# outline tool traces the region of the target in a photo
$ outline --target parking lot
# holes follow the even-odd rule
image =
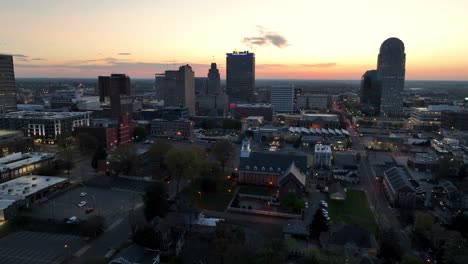
[[[93,215],[100,214],[106,219],[108,226],[118,219],[126,216],[133,206],[137,207],[141,206],[141,195],[118,191],[91,187],[79,187],[43,203],[32,205],[30,209],[25,212],[26,215],[47,219],[55,219],[60,221],[75,216],[81,220]],[[87,204],[79,206],[82,201]],[[87,210],[93,212],[86,213]],[[87,195],[81,196],[82,193]]]
[[[3,264],[42,264],[63,263],[75,251],[82,245],[79,237],[70,235],[44,233],[23,231],[8,235],[0,240],[0,262]]]

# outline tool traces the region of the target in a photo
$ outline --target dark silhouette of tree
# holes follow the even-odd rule
[[[232,158],[234,152],[234,148],[233,144],[229,141],[225,140],[220,140],[215,143],[212,149],[212,153],[215,159],[221,164],[223,171],[225,170],[225,166],[228,161]]]
[[[241,121],[236,119],[232,119],[226,118],[227,119],[223,119],[222,124],[222,128],[228,130],[240,130],[242,127],[242,123]]]
[[[166,189],[164,183],[156,183],[150,186],[145,189],[145,193],[143,194],[144,210],[145,217],[148,222],[152,220],[157,216],[162,217],[166,215],[168,208],[168,203],[167,199],[168,197]]]
[[[99,144],[99,143],[98,139],[94,136],[86,133],[80,133],[76,135],[75,139],[80,150],[80,151],[85,152],[94,150]]]
[[[145,140],[147,136],[147,132],[145,128],[141,127],[135,127],[134,130],[134,136],[136,140],[137,141],[141,141]]]
[[[380,235],[380,248],[378,256],[382,261],[384,263],[392,264],[400,261],[402,257],[402,251],[397,234],[393,229],[388,229],[382,231]]]
[[[173,147],[167,140],[163,139],[157,139],[151,146],[149,150],[149,158],[152,164],[154,174],[157,176],[161,175],[167,172],[167,167],[165,161],[165,157],[166,155]]]
[[[138,168],[139,161],[136,147],[132,144],[125,144],[120,146],[110,151],[109,155],[109,159],[112,163],[113,168],[116,172],[121,173],[128,175]]]
[[[204,155],[200,156],[201,150],[190,147],[180,147],[176,148],[171,148],[165,157],[165,162],[167,165],[172,177],[176,182],[176,189],[177,195],[179,192],[180,184],[182,179],[186,179],[197,176],[198,172],[198,167],[203,156]]]
[[[145,226],[141,228],[138,228],[133,236],[133,241],[137,244],[143,247],[153,249],[160,249],[161,247],[161,242],[158,235],[157,234],[153,227],[149,226]]]
[[[201,124],[202,129],[209,130],[215,129],[217,126],[217,122],[211,119],[206,119],[202,121]]]
[[[320,237],[321,232],[326,232],[330,229],[328,225],[327,220],[324,216],[321,210],[321,208],[318,208],[315,214],[312,222],[309,226],[309,232],[311,236],[311,237],[316,238]]]
[[[99,145],[95,150],[95,151],[92,158],[91,165],[94,169],[97,169],[98,167],[98,161],[101,160],[105,160],[107,157],[107,152],[104,146],[103,145]]]

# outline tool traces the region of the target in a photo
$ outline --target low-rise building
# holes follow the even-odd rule
[[[245,138],[242,143],[242,147],[240,155],[240,159],[238,171],[239,171],[239,177],[238,182],[240,183],[271,186],[278,186],[279,180],[290,167],[293,162],[300,172],[306,174],[308,173],[308,158],[305,153],[297,151],[280,150],[276,151],[267,151],[263,150],[253,151],[250,148],[250,142]]]
[[[273,111],[274,113],[273,106],[270,104],[231,104],[230,107],[233,112],[233,116],[238,119],[244,119],[250,116],[263,116],[265,121],[267,121],[271,122],[273,119]]]
[[[44,198],[51,193],[60,188],[68,183],[68,179],[60,177],[29,175],[31,176],[25,176],[0,184],[0,221],[10,220],[16,217],[19,208],[28,206],[36,201]]]
[[[41,168],[50,166],[54,159],[55,159],[55,155],[51,153],[22,153],[20,152],[11,154],[0,159],[0,182],[10,180],[22,176],[33,173]]]
[[[441,121],[442,113],[447,112],[453,112],[459,109],[455,106],[447,105],[430,105],[427,107],[416,107],[412,109],[411,118],[410,116],[409,122],[412,128],[415,129],[430,130],[434,130],[439,129],[441,125]]]
[[[263,116],[248,116],[245,121],[248,127],[255,127],[262,126],[264,122],[264,120]]]
[[[287,195],[293,195],[297,197],[303,196],[306,191],[306,175],[300,171],[300,169],[296,166],[294,161],[287,170],[278,180],[279,190],[279,194],[281,198]]]
[[[468,130],[468,111],[460,111],[458,112],[446,112],[442,113],[441,118],[441,127],[445,129],[452,130]]]
[[[22,111],[0,114],[0,127],[13,130],[23,130],[29,136],[41,142],[54,143],[58,135],[65,134],[71,134],[74,130],[75,127],[82,126],[88,126],[90,123],[90,118],[91,112],[42,112]]]
[[[191,139],[193,136],[193,122],[187,119],[180,119],[171,121],[162,119],[155,119],[151,121],[151,135],[158,137],[174,138],[181,139]]]
[[[410,176],[406,169],[402,167],[395,166],[388,170],[384,172],[383,183],[386,194],[392,204],[396,206],[410,208],[414,207],[416,202],[416,192],[414,188],[410,182],[409,183]]]
[[[331,96],[326,94],[317,94],[305,93],[307,94],[302,94],[297,96],[296,104],[296,108],[299,109],[306,109],[321,110],[325,110],[331,107]]]
[[[314,167],[317,168],[329,168],[331,167],[332,153],[331,146],[329,145],[317,144],[315,145],[314,158]]]
[[[0,130],[0,158],[17,152],[27,152],[32,150],[34,146],[32,138],[25,136],[23,131],[13,130]]]
[[[355,184],[359,182],[360,181],[358,172],[357,170],[343,169],[339,169],[337,170],[333,170],[332,173],[333,176],[336,180],[348,183],[352,183]]]
[[[437,156],[427,153],[416,153],[414,157],[410,157],[407,162],[408,167],[411,168],[416,171],[427,172],[433,172],[437,170],[438,164]]]
[[[338,115],[334,114],[303,114],[300,121],[300,125],[301,127],[310,128],[341,128],[340,121]]]
[[[135,124],[129,120],[129,116],[124,114],[121,118],[117,119],[101,118],[103,119],[91,119],[91,126],[84,126],[76,127],[74,133],[77,136],[81,134],[86,134],[95,137],[99,143],[104,145],[107,149],[111,149],[125,143],[132,142],[134,135],[134,130]]]

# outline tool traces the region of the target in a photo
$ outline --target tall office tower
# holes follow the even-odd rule
[[[365,72],[361,79],[360,96],[361,108],[361,112],[367,116],[380,116],[381,100],[381,83],[379,77],[378,70],[370,70]]]
[[[189,109],[189,115],[195,115],[195,82],[194,73],[192,69],[189,65],[185,65],[180,67],[178,71],[166,71],[164,75],[164,79],[161,81],[162,85],[162,92],[164,96],[164,106],[175,107],[185,107]]]
[[[13,60],[13,56],[9,55],[0,55],[0,113],[5,113],[15,111],[17,110],[17,101],[16,96],[17,92],[16,88],[14,71]]]
[[[226,53],[226,92],[231,102],[251,102],[254,100],[255,78],[255,54],[247,51],[240,52],[236,51],[232,53]]]
[[[111,74],[111,76],[98,76],[98,86],[100,101],[103,102],[112,95],[115,94],[130,96],[131,92],[130,77],[124,74]]]
[[[203,95],[207,93],[208,83],[208,78],[206,77],[195,77],[195,94],[198,95]]]
[[[399,117],[403,115],[403,93],[405,81],[405,65],[406,57],[404,44],[399,38],[389,38],[383,42],[380,48],[380,52],[378,56],[377,70],[382,84],[382,91],[380,112],[380,116]]]
[[[294,86],[292,85],[275,85],[271,87],[271,103],[273,106],[275,112],[280,113],[291,113],[293,112],[294,90]]]
[[[159,74],[155,74],[155,85],[156,99],[161,100],[165,99],[164,98],[164,93],[163,95],[164,89],[164,84],[165,74],[163,73]]]
[[[221,82],[219,70],[216,63],[211,63],[211,67],[210,68],[207,76],[208,78],[208,82],[207,93],[210,94],[222,94],[221,86]]]

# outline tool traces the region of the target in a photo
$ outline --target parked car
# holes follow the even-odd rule
[[[81,207],[82,207],[88,203],[85,201],[80,201],[82,202],[78,203],[78,206]]]
[[[320,206],[323,208],[328,208],[328,205],[325,201],[321,200],[320,202]]]
[[[91,213],[96,209],[94,208],[86,208],[85,210],[85,214],[87,214]]]
[[[81,192],[80,195],[80,197],[83,197],[87,195],[87,193],[85,192]]]
[[[69,218],[66,222],[68,224],[72,224],[77,222],[77,217],[75,216],[73,216]]]

